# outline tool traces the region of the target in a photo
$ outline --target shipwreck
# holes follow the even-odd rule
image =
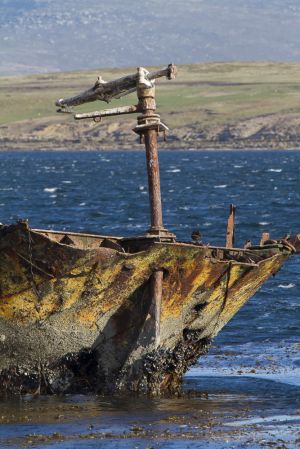
[[[158,134],[168,130],[156,112],[155,95],[155,80],[161,77],[176,78],[176,67],[171,64],[165,69],[151,72],[139,67],[136,73],[107,83],[100,78],[92,88],[74,97],[57,101],[58,111],[73,113],[71,107],[95,100],[108,101],[137,91],[138,103],[134,105],[75,115],[76,120],[88,119],[99,120],[107,116],[138,113],[135,131],[145,145],[148,176],[151,224],[145,234],[135,237],[121,237],[32,229],[26,220],[13,224],[0,226],[0,393],[53,393],[133,391],[155,394],[178,391],[184,373],[207,350],[213,338],[270,276],[275,274],[292,254],[300,252],[300,235],[287,236],[274,241],[265,233],[258,245],[247,244],[244,248],[234,248],[235,207],[231,204],[224,247],[215,247],[203,244],[198,233],[194,232],[192,241],[180,242],[163,224],[157,144]]]

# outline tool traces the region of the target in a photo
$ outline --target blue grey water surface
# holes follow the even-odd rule
[[[132,447],[152,447],[189,448],[204,447],[243,447],[250,435],[258,435],[251,447],[261,447],[259,441],[277,438],[279,434],[285,435],[291,447],[297,447],[300,440],[300,331],[300,256],[292,257],[275,278],[270,279],[224,329],[216,339],[210,352],[186,375],[184,389],[198,392],[191,398],[171,398],[165,399],[128,398],[124,401],[112,398],[78,397],[1,400],[0,411],[4,417],[0,430],[0,447],[17,447],[21,440],[23,445],[35,444],[39,447],[67,448]],[[229,203],[237,204],[236,243],[241,246],[247,239],[258,244],[262,232],[269,231],[274,239],[289,233],[300,233],[300,151],[160,151],[161,179],[165,226],[181,240],[189,240],[192,229],[200,228],[205,242],[215,245],[224,245]],[[145,156],[143,152],[10,152],[0,153],[0,222],[11,223],[21,218],[27,218],[32,228],[67,230],[122,236],[142,234],[148,227],[149,217]],[[202,424],[208,419],[219,427],[214,440],[199,435],[193,439],[172,438],[180,426],[172,427],[166,417],[172,415],[189,417],[196,415]],[[169,436],[120,439],[113,433],[124,434],[136,421],[140,425],[161,431],[161,426],[168,426]],[[50,434],[54,432],[75,436],[66,441],[37,442],[27,443],[21,439],[27,435]],[[93,429],[112,432],[112,439],[81,441],[78,435],[87,431],[90,421]],[[55,410],[74,405],[78,414],[55,420]],[[244,436],[238,440],[228,431],[225,438],[222,431],[243,428]],[[184,423],[190,430],[198,426]],[[254,426],[247,435],[248,426]],[[44,410],[51,410],[50,417]]]

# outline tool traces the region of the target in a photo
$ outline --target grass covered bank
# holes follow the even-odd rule
[[[178,78],[172,82],[160,80],[157,83],[157,105],[163,121],[170,127],[168,141],[161,145],[166,148],[260,148],[288,149],[300,147],[300,63],[242,62],[236,63],[210,63],[179,66]],[[71,116],[56,114],[54,103],[57,98],[73,95],[91,86],[99,74],[107,81],[130,73],[136,69],[84,71],[19,77],[0,77],[0,150],[15,149],[65,148],[76,149],[127,148],[140,148],[136,138],[131,130],[135,122],[134,116],[106,119],[99,124],[88,121],[79,123],[74,121]],[[105,103],[97,102],[84,105],[77,111],[90,111],[108,107]],[[136,103],[136,98],[133,94],[120,100],[111,102],[109,107]]]

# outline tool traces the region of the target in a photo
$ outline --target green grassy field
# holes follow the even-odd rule
[[[220,126],[234,125],[242,121],[264,116],[284,117],[288,114],[300,114],[300,63],[292,63],[247,62],[243,63],[216,63],[179,66],[177,79],[173,81],[157,80],[157,99],[158,111],[171,128],[190,127],[208,130]],[[6,131],[13,124],[29,120],[35,123],[42,119],[58,117],[54,103],[57,98],[71,96],[92,86],[99,74],[106,80],[111,80],[132,72],[136,69],[124,69],[120,70],[104,70],[73,72],[21,77],[0,77],[0,125],[5,125]],[[111,102],[109,107],[136,103],[136,96],[132,94],[119,100]],[[108,107],[105,103],[97,102],[81,106],[78,111],[90,111]]]

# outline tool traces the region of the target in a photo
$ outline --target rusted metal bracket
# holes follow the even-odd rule
[[[136,133],[140,135],[144,134],[144,132],[150,129],[154,129],[158,133],[163,132],[161,133],[166,133],[169,129],[165,124],[161,122],[159,114],[154,114],[150,115],[144,115],[137,117],[137,121],[138,123],[133,130]]]

